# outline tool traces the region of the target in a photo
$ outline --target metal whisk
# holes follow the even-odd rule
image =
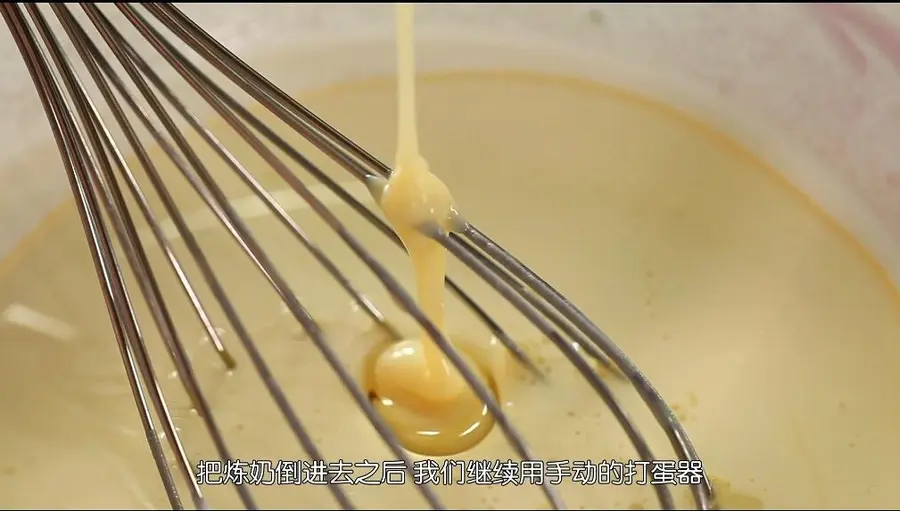
[[[3,4],[0,8],[31,75],[57,143],[72,190],[149,447],[173,509],[184,508],[175,477],[184,477],[194,507],[209,508],[154,372],[133,304],[138,296],[126,283],[121,258],[127,262],[186,390],[223,460],[232,456],[192,367],[137,231],[121,185],[125,184],[144,218],[226,366],[235,365],[195,290],[196,283],[187,277],[122,153],[134,153],[234,332],[309,459],[325,459],[259,353],[250,334],[161,177],[138,130],[146,130],[154,145],[160,146],[272,287],[338,376],[395,457],[411,467],[410,457],[331,347],[321,327],[291,290],[289,284],[235,211],[176,121],[178,117],[200,136],[307,249],[375,322],[391,328],[374,304],[360,294],[324,251],[315,246],[253,175],[199,121],[110,19],[110,14],[91,2],[79,5],[90,22],[79,21],[69,5]],[[229,51],[172,4],[116,4],[117,11],[172,68],[289,185],[375,275],[402,309],[429,333],[495,417],[497,425],[522,460],[534,459],[528,444],[486,386],[482,384],[393,276],[267,144],[272,144],[402,248],[392,229],[222,88],[230,81],[360,181],[388,177],[390,169],[312,113]],[[566,356],[612,411],[642,460],[656,460],[646,440],[636,428],[588,357],[613,368],[633,385],[664,430],[680,460],[698,460],[698,456],[672,411],[626,355],[574,305],[471,223],[459,233],[435,233],[434,238],[514,306]],[[465,292],[448,278],[445,283],[526,368],[539,372],[503,329]],[[715,508],[711,487],[705,478],[691,489],[698,509]],[[222,75],[215,78],[200,70],[172,41],[191,49]],[[444,509],[432,487],[422,484],[417,488],[433,509]],[[676,508],[668,486],[654,486],[663,509]],[[355,507],[341,485],[328,488],[343,509]],[[250,487],[241,484],[234,486],[247,509],[256,507]],[[543,490],[553,509],[565,509],[554,487],[545,483]],[[76,72],[76,61],[85,67],[98,93],[91,93]],[[63,33],[50,27],[45,11],[53,12]],[[116,141],[110,126],[122,131],[126,144]],[[165,453],[161,437],[170,444],[171,454]],[[174,457],[177,475],[170,469],[169,456]]]

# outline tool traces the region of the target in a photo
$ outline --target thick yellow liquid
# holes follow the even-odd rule
[[[531,74],[474,72],[424,76],[418,80],[420,148],[454,195],[461,212],[566,294],[626,350],[680,413],[710,473],[731,485],[722,496],[722,507],[887,507],[897,473],[891,461],[899,456],[900,403],[884,397],[884,389],[900,388],[900,307],[895,290],[857,244],[756,159],[713,131],[660,105],[588,82]],[[0,360],[0,506],[5,507],[162,507],[167,504],[142,434],[74,208],[67,204],[6,261],[0,276]],[[634,452],[604,404],[555,348],[538,338],[532,326],[452,259],[447,270],[545,368],[547,383],[535,384],[483,342],[489,335],[456,299],[447,297],[447,331],[457,344],[491,362],[504,406],[538,457],[549,460],[628,460]],[[324,361],[256,271],[170,167],[162,169],[275,374],[325,454],[330,460],[392,459]],[[244,460],[305,458],[193,267],[185,262],[239,366],[227,374],[148,235],[148,249],[204,390],[234,455]],[[215,174],[311,314],[318,318],[349,369],[362,379],[365,359],[385,338],[281,225],[246,197],[251,194],[220,165]],[[393,161],[395,151],[396,83],[394,77],[344,85],[298,97],[313,110],[384,161]],[[305,230],[408,337],[417,336],[418,327],[398,311],[374,277],[292,193],[275,194]],[[177,380],[145,310],[139,311],[162,383],[192,462],[216,457],[211,442]],[[469,485],[436,488],[447,507],[536,509],[546,506],[538,487]],[[570,508],[656,507],[651,487],[566,484],[559,489]],[[322,195],[339,217],[413,291],[409,257],[324,191]],[[261,507],[334,509],[331,493],[319,485],[252,487]],[[358,508],[420,508],[424,503],[412,486],[356,486],[345,487]],[[661,459],[673,455],[643,406],[622,383],[611,382]],[[267,186],[285,186],[220,123],[211,126]],[[455,458],[505,460],[514,456],[496,427],[479,446]],[[214,485],[202,488],[214,507],[238,506],[233,489]],[[377,210],[363,185],[353,182],[347,187]],[[55,328],[22,313],[27,309],[56,319]],[[352,180],[320,156],[314,159],[348,184]],[[294,134],[289,139],[305,154],[315,153]],[[217,161],[198,140],[201,157]],[[175,250],[187,261],[180,239]]]
[[[385,216],[408,252],[415,275],[418,306],[440,335],[446,336],[444,316],[444,284],[448,254],[435,237],[454,228],[459,221],[452,196],[446,185],[430,169],[427,161],[419,152],[415,89],[414,4],[396,4],[398,80],[398,127],[396,163],[390,178],[375,192]],[[493,419],[484,403],[440,349],[433,335],[421,327],[419,337],[389,344],[374,357],[370,375],[372,393],[377,408],[394,428],[406,448],[423,455],[444,456],[460,453],[476,445],[491,431]],[[466,360],[475,377],[488,384],[485,388],[490,393],[494,388],[485,362]]]

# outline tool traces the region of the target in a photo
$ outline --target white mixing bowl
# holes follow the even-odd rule
[[[898,5],[630,5],[622,4],[472,5],[430,4],[421,6],[418,16],[419,69],[516,68],[583,76],[633,89],[675,105],[729,133],[770,162],[861,241],[890,274],[895,284],[900,284],[900,151],[896,140],[900,129],[900,33],[889,27],[900,20]],[[288,92],[344,80],[393,73],[393,14],[390,5],[264,4],[260,5],[193,3],[182,6],[184,11]],[[0,97],[3,107],[0,134],[0,257],[9,251],[70,193],[46,120],[31,81],[10,38],[0,34]],[[873,484],[871,488],[858,488],[849,495],[827,494],[815,504],[799,497],[797,502],[830,507],[853,505],[896,505],[890,485]],[[884,474],[894,470],[890,460],[875,460],[857,470]],[[829,473],[834,467],[816,466],[809,469]]]

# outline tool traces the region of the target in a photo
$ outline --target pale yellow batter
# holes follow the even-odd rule
[[[459,72],[418,77],[420,149],[452,192],[461,212],[575,301],[624,348],[680,413],[710,472],[731,486],[723,495],[724,508],[871,508],[891,506],[899,449],[900,403],[885,397],[883,390],[900,387],[900,301],[880,270],[857,244],[754,157],[720,135],[662,105],[598,85],[573,79],[513,72]],[[74,207],[67,203],[0,266],[0,508],[159,508],[167,505],[137,419]],[[170,166],[160,165],[272,369],[327,457],[349,461],[392,459],[293,318],[282,312],[278,298]],[[540,458],[574,460],[630,459],[635,454],[604,404],[554,348],[536,336],[533,327],[452,258],[447,271],[534,357],[549,375],[546,384],[536,385],[514,367],[497,360],[491,373],[506,411]],[[184,263],[239,366],[227,374],[148,234],[148,250],[204,390],[234,454],[242,459],[306,459],[191,263]],[[216,176],[310,312],[321,321],[332,345],[362,383],[368,357],[388,341],[277,221],[221,165]],[[309,107],[385,162],[396,156],[396,80],[389,77],[297,95]],[[210,126],[264,182],[303,228],[410,339],[424,340],[417,326],[395,306],[373,276],[220,121]],[[163,385],[193,463],[216,456],[209,439],[177,381],[145,309],[140,314]],[[534,509],[546,506],[537,487],[456,485],[437,489],[447,507]],[[570,508],[655,508],[651,487],[568,484],[559,489]],[[409,257],[321,188],[318,194],[411,292],[416,289]],[[447,297],[445,333],[476,360],[492,360],[488,333],[455,298]],[[336,507],[324,486],[254,487],[261,507],[327,509]],[[346,486],[358,508],[421,508],[422,498],[409,486]],[[611,383],[662,459],[673,455],[643,406],[622,383]],[[515,456],[495,427],[482,442],[454,459],[507,459]],[[379,209],[365,188],[319,154],[314,159],[375,211]],[[203,487],[214,508],[239,505],[230,487]],[[302,153],[317,155],[311,146],[279,127]],[[58,160],[48,147],[45,166],[62,180]],[[181,241],[169,230],[183,262],[189,259]],[[212,152],[196,140],[201,157],[216,162]],[[150,155],[162,164],[166,157],[156,148]]]

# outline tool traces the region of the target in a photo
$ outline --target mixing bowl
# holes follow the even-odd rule
[[[900,8],[894,5],[701,5],[529,4],[477,5],[427,4],[418,8],[418,60],[421,71],[505,68],[577,76],[622,87],[665,102],[725,132],[768,162],[868,249],[896,285],[900,285],[900,151],[896,150],[900,123],[900,32],[892,28],[900,19]],[[853,375],[832,404],[812,403],[802,410],[772,409],[773,431],[740,427],[743,403],[773,393],[769,375],[790,373],[792,366],[784,362],[809,346],[783,346],[771,357],[757,357],[714,407],[734,443],[734,452],[710,452],[708,464],[725,463],[750,479],[765,479],[766,505],[776,507],[872,508],[898,505],[892,486],[897,472],[891,461],[900,451],[897,435],[900,418],[890,392],[860,372]],[[393,10],[388,5],[260,4],[195,4],[181,6],[187,14],[288,92],[344,81],[393,73]],[[11,39],[0,35],[0,92],[4,114],[0,124],[0,257],[8,253],[70,194],[51,135],[30,79]],[[886,353],[847,332],[846,353],[900,373],[900,360],[884,360]],[[695,386],[725,385],[716,377],[691,370],[701,353],[689,353],[675,363]],[[0,395],[41,386],[42,378],[37,371],[31,381],[6,381]],[[832,451],[850,437],[854,445],[839,465]],[[49,477],[66,477],[54,459],[43,459]],[[883,405],[886,416],[876,424],[859,423]],[[774,438],[779,427],[793,429],[792,440]],[[47,435],[65,435],[51,426],[53,410],[47,410]],[[91,293],[95,290],[58,289],[55,293]],[[805,374],[826,382],[830,374]],[[88,507],[103,501],[68,503]],[[857,414],[851,402],[867,411]]]

